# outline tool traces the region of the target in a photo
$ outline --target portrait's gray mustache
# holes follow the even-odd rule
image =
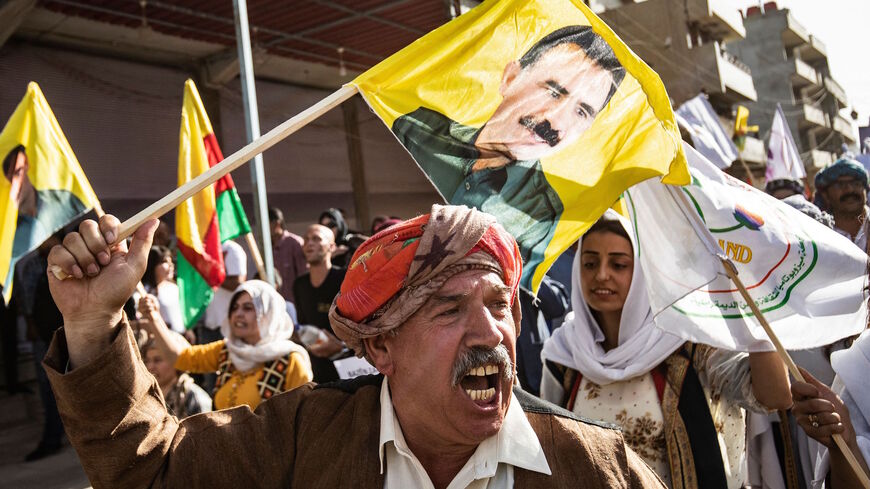
[[[453,378],[452,381],[454,387],[459,385],[461,381],[472,369],[492,364],[499,364],[501,374],[506,381],[513,382],[514,368],[506,347],[501,343],[496,348],[475,347],[461,354],[459,358],[455,362],[452,373]]]
[[[520,118],[519,123],[525,127],[531,130],[545,141],[548,145],[552,147],[558,144],[560,140],[559,132],[551,127],[551,124],[546,120],[538,122],[529,116],[524,116]]]

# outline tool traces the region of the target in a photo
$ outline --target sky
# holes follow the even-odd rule
[[[781,8],[788,8],[796,21],[826,45],[829,65],[833,77],[844,89],[850,104],[859,114],[857,122],[859,126],[866,126],[870,117],[870,37],[866,36],[870,28],[870,0],[778,0],[777,5]],[[735,4],[739,9],[759,4],[758,0],[736,0]]]

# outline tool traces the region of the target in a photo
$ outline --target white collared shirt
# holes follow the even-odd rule
[[[550,469],[538,439],[516,398],[512,396],[502,427],[498,433],[483,441],[446,489],[503,489],[512,488],[514,484],[514,467],[551,475]],[[435,489],[424,467],[408,447],[393,407],[386,377],[382,384],[380,399],[381,409],[379,438],[381,473],[387,468],[384,489],[413,488]]]
[[[863,217],[864,217],[863,222],[857,233],[854,237],[848,232],[841,229],[835,225],[834,230],[849,239],[865,252],[867,251],[868,232],[870,232],[870,208],[865,206]]]

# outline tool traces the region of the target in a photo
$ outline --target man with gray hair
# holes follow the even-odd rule
[[[141,363],[121,306],[140,278],[156,221],[147,223],[135,233],[129,251],[124,244],[110,245],[118,233],[119,221],[111,216],[83,223],[79,232],[51,251],[49,266],[70,273],[96,263],[100,272],[61,281],[50,276],[52,292],[64,317],[65,329],[57,334],[45,363],[71,440],[94,487],[219,487],[508,488],[513,487],[664,488],[662,482],[627,445],[613,426],[592,423],[529,395],[513,385],[516,337],[521,323],[517,294],[522,266],[517,244],[491,216],[465,207],[435,205],[432,212],[384,230],[366,241],[356,252],[329,315],[335,333],[361,356],[365,356],[382,374],[317,386],[308,384],[264,402],[253,413],[245,407],[195,416],[181,421],[167,414],[158,388]]]

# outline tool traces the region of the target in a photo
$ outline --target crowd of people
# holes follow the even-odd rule
[[[850,338],[810,351],[792,352],[808,382],[792,380],[776,352],[739,353],[691,343],[655,327],[631,222],[610,209],[553,265],[536,296],[518,286],[522,261],[515,240],[488,215],[466,207],[434,206],[431,213],[407,221],[378,215],[366,235],[350,230],[342,211],[329,208],[299,236],[287,230],[281,209],[269,209],[276,286],[249,276],[245,248],[230,240],[222,244],[227,276],[197,325],[183,325],[173,270],[172,235],[154,221],[142,227],[128,244],[105,253],[118,220],[105,215],[99,223],[56,235],[17,268],[14,306],[33,332],[37,358],[46,354],[46,370],[38,369],[46,419],[43,440],[28,459],[38,459],[59,450],[64,427],[95,487],[173,486],[182,480],[254,486],[505,487],[567,486],[582,477],[591,487],[762,488],[858,487],[856,476],[830,437],[841,433],[866,472],[870,449],[870,401],[866,379],[870,340]],[[860,163],[845,157],[816,175],[814,203],[806,199],[803,181],[770,181],[765,191],[844,235],[867,252],[869,174]],[[335,360],[362,356],[383,375],[341,380]],[[89,270],[82,279],[60,281],[45,272],[50,264]],[[145,294],[133,292],[140,277]],[[226,414],[194,416],[215,409]],[[90,293],[76,286],[87,281]]]

